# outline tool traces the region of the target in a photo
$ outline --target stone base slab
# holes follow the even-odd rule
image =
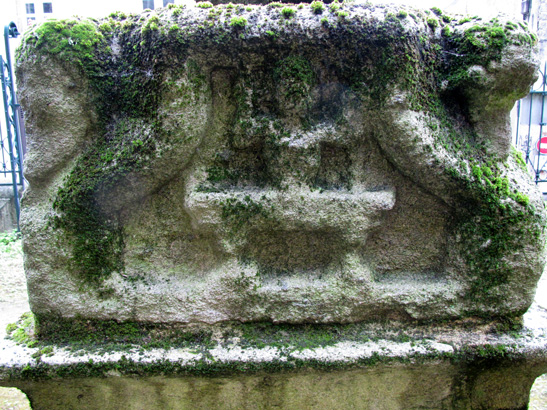
[[[24,346],[6,338],[0,345],[0,386],[17,387],[27,394],[34,410],[47,409],[337,409],[527,409],[530,389],[536,377],[547,372],[547,313],[540,305],[535,304],[524,317],[522,325],[478,322],[453,323],[433,326],[419,325],[412,327],[395,323],[319,327],[303,333],[302,328],[260,324],[214,330],[209,337],[198,336],[183,346],[175,343],[137,344],[106,341],[102,344],[71,341],[55,343],[41,342],[35,347]],[[353,335],[336,340],[336,331]]]

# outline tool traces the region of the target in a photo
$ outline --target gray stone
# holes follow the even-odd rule
[[[458,22],[445,16],[384,6],[337,4],[316,15],[307,4],[290,12],[274,6],[173,7],[136,16],[115,15],[101,21],[75,20],[43,23],[26,34],[17,64],[20,97],[27,121],[29,154],[26,165],[30,185],[23,200],[22,225],[31,308],[42,324],[57,318],[72,318],[183,324],[264,321],[291,323],[344,323],[368,320],[446,320],[473,316],[516,317],[528,309],[544,264],[544,204],[517,154],[511,150],[508,114],[515,100],[526,94],[535,76],[534,36],[520,26],[499,20]]]
[[[0,186],[0,232],[9,232],[13,231],[17,229],[17,218],[15,202],[13,187],[4,186]]]

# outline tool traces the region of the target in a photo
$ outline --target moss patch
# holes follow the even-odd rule
[[[87,71],[94,71],[96,59],[96,51],[99,46],[104,46],[104,37],[95,23],[90,20],[80,20],[66,19],[68,20],[50,21],[46,21],[37,28],[35,37],[26,37],[26,42],[33,42],[38,51],[47,53],[56,56],[66,62],[75,63]]]
[[[475,195],[467,208],[461,209],[459,213],[460,223],[458,231],[461,236],[463,252],[474,278],[472,288],[469,297],[492,303],[500,302],[490,292],[494,287],[505,284],[512,275],[509,265],[505,262],[504,255],[522,249],[525,243],[538,241],[543,232],[540,222],[542,215],[534,207],[530,205],[528,197],[512,188],[507,178],[503,176],[502,165],[498,162],[493,170],[487,166],[472,165],[473,177],[469,179],[458,177]]]
[[[308,60],[298,55],[294,55],[285,58],[277,63],[274,73],[279,85],[282,87],[285,93],[285,97],[288,101],[296,102],[308,96],[311,87],[315,81],[315,75]]]

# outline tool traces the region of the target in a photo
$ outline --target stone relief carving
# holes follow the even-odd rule
[[[60,33],[46,24],[27,36],[18,61],[21,96],[29,124],[29,183],[23,219],[29,289],[33,311],[38,315],[171,323],[270,321],[293,323],[344,323],[365,320],[436,320],[473,316],[517,316],[531,304],[535,284],[543,268],[543,201],[509,146],[508,113],[515,99],[525,94],[534,76],[533,37],[523,28],[493,23],[443,21],[434,27],[424,14],[397,17],[390,7],[347,6],[349,15],[341,18],[328,14],[327,24],[306,7],[289,21],[273,7],[254,6],[239,13],[247,20],[243,28],[233,23],[226,5],[207,10],[174,8],[138,17],[112,17],[109,22],[65,21],[66,29],[96,35],[97,40],[83,57],[71,49],[57,51],[52,43]],[[44,95],[61,95],[67,107],[43,105]]]

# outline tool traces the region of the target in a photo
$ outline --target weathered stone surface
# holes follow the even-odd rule
[[[30,154],[26,166],[30,187],[24,197],[22,222],[31,308],[43,322],[58,317],[165,323],[253,321],[332,323],[382,319],[431,320],[481,316],[519,316],[529,307],[543,264],[545,208],[518,155],[510,149],[508,112],[515,100],[526,93],[535,73],[533,45],[537,39],[523,27],[503,21],[458,20],[442,15],[390,7],[337,4],[317,14],[307,5],[285,9],[273,6],[174,7],[137,16],[114,15],[99,22],[82,20],[47,22],[27,33],[17,61],[20,98],[26,114]]]

